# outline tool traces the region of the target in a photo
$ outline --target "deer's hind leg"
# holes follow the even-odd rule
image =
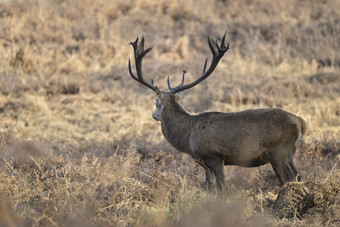
[[[291,177],[289,180],[291,181],[292,180],[296,180],[300,181],[302,177],[298,176],[298,173],[293,161],[293,157],[296,151],[296,144],[291,151],[286,161],[286,163],[287,167],[291,173],[292,176]]]
[[[295,150],[295,146],[291,148],[284,147],[280,147],[271,152],[270,153],[268,158],[270,163],[272,166],[279,180],[281,186],[282,185],[286,183],[286,182],[295,180],[297,175],[297,171],[293,162],[293,157]]]
[[[293,168],[290,161],[288,160],[287,159],[284,166],[284,170],[285,172],[287,177],[287,181],[293,181],[295,178],[297,174],[297,173],[296,169]]]
[[[269,157],[269,161],[272,166],[273,169],[277,177],[278,177],[279,183],[281,185],[285,184],[288,181],[284,166],[284,162],[280,161],[281,160],[275,157],[271,157],[270,159]]]

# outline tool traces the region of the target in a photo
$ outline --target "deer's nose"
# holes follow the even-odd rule
[[[158,117],[156,116],[155,111],[152,115],[153,119],[157,121],[159,121]]]

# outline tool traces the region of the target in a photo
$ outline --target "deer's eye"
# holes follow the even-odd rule
[[[158,108],[160,105],[160,103],[158,99],[157,99],[155,103],[156,107]]]

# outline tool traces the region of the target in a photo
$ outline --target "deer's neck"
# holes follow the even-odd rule
[[[189,143],[189,139],[192,129],[195,124],[195,117],[191,115],[184,111],[182,107],[177,103],[173,101],[172,105],[168,106],[163,110],[161,123],[162,127],[162,131],[165,137],[172,146],[181,151],[186,153],[190,153]]]

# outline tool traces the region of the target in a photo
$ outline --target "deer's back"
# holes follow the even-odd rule
[[[189,142],[193,153],[198,153],[204,155],[206,152],[208,156],[212,152],[219,153],[225,155],[240,155],[240,153],[249,159],[253,156],[257,157],[264,152],[276,146],[280,143],[295,143],[300,133],[303,122],[301,122],[302,119],[294,115],[280,109],[258,109],[232,113],[226,113],[210,112],[201,114],[196,116],[197,122],[191,133],[190,142]]]

